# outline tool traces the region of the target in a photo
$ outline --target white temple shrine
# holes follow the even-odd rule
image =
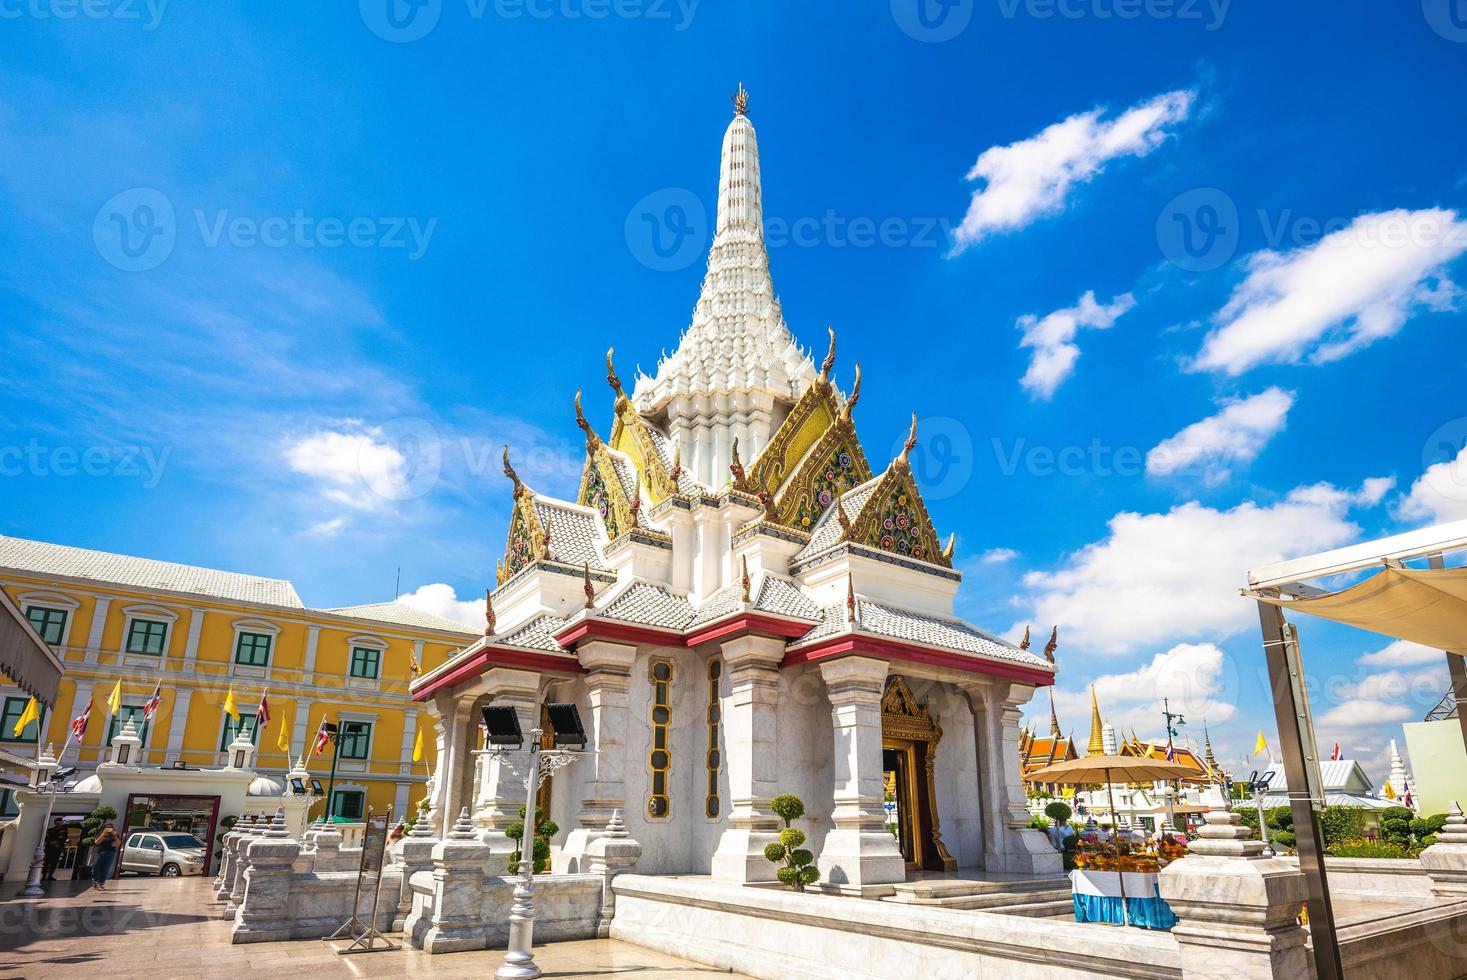
[[[961,577],[928,514],[908,460],[920,437],[915,413],[904,449],[894,460],[868,460],[854,429],[861,371],[854,365],[849,395],[837,388],[835,334],[818,368],[786,326],[772,282],[764,239],[758,145],[742,92],[722,142],[716,230],[700,295],[677,349],[627,393],[607,352],[610,430],[594,426],[594,399],[566,398],[585,437],[585,464],[576,500],[553,499],[520,480],[507,446],[503,466],[515,501],[496,586],[486,598],[486,635],[411,687],[437,718],[439,746],[431,796],[436,832],[445,836],[466,807],[480,841],[506,856],[516,847],[504,834],[523,804],[524,785],[510,768],[481,750],[480,708],[513,705],[523,730],[550,729],[542,707],[558,701],[577,704],[595,754],[558,773],[539,798],[561,830],[552,842],[554,871],[578,872],[615,810],[641,849],[640,874],[697,874],[737,883],[772,881],[775,868],[762,854],[780,824],[768,802],[781,792],[799,795],[825,890],[876,895],[918,872],[973,871],[1030,876],[1059,875],[1061,860],[1040,834],[1023,831],[1029,817],[1019,766],[1020,707],[1055,678],[1054,660],[1023,649],[953,615]]]

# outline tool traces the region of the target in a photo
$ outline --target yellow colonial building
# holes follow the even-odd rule
[[[420,798],[432,766],[435,741],[429,718],[407,696],[413,669],[431,670],[478,635],[461,624],[395,602],[330,609],[308,609],[287,581],[0,536],[0,585],[62,659],[66,670],[55,710],[46,717],[43,741],[62,748],[70,721],[93,699],[92,721],[79,748],[73,744],[62,764],[89,770],[106,757],[104,747],[127,720],[134,720],[141,734],[144,766],[219,766],[240,725],[252,730],[261,694],[268,692],[270,719],[262,732],[251,732],[258,747],[257,771],[283,776],[300,755],[325,785],[332,751],[310,758],[311,744],[324,716],[340,726],[334,814],[355,819],[369,806],[403,808]],[[12,733],[28,698],[4,678],[0,680],[0,745],[28,756],[37,742],[36,722]],[[144,706],[161,679],[160,707],[150,723],[144,723]],[[120,679],[122,709],[110,718],[106,701]],[[411,761],[419,724],[425,726],[422,761]],[[231,690],[240,715],[238,724],[223,709]],[[8,791],[0,799],[0,817],[15,813]]]

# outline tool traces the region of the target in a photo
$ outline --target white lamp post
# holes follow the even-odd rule
[[[39,897],[45,894],[41,884],[41,877],[43,872],[45,835],[51,822],[57,788],[53,774],[58,762],[48,745],[46,750],[38,759],[35,774],[36,791],[40,792],[44,789],[48,796],[48,804],[46,816],[41,824],[27,882],[20,894],[27,897]],[[66,749],[63,745],[63,756]]]

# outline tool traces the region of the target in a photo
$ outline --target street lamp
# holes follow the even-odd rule
[[[584,754],[587,737],[574,703],[546,704],[546,714],[552,728],[554,748],[543,753],[540,749],[541,728],[530,730],[530,764],[525,778],[526,798],[525,814],[520,845],[519,877],[514,890],[509,919],[510,933],[505,961],[495,973],[496,980],[534,980],[542,975],[534,960],[532,945],[535,912],[533,898],[534,847],[536,820],[536,798],[540,780],[549,778]],[[481,710],[490,753],[502,759],[512,750],[523,750],[524,738],[514,707],[490,705]]]
[[[331,821],[332,798],[334,791],[334,781],[336,773],[339,753],[339,742],[341,735],[337,724],[323,721],[321,731],[333,746],[332,762],[327,787],[325,793],[326,807],[319,822],[327,823]],[[319,780],[313,777],[311,781],[311,787],[314,792],[319,795],[322,789]]]
[[[1274,771],[1266,771],[1260,776],[1256,770],[1251,773],[1248,785],[1254,797],[1260,827],[1259,831],[1260,837],[1264,844],[1262,854],[1266,857],[1274,857],[1276,853],[1272,847],[1268,837],[1267,831],[1265,809],[1263,803],[1263,796],[1274,774]]]
[[[52,756],[49,748],[38,757],[35,772],[35,787],[38,792],[45,791],[49,800],[46,815],[40,826],[37,843],[26,883],[21,894],[28,897],[39,897],[45,894],[41,881],[45,857],[45,836],[51,823],[56,795],[63,780],[75,772],[75,766],[68,769],[57,769],[58,759]],[[61,754],[65,755],[65,744]]]

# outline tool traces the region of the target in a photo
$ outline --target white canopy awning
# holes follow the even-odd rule
[[[1387,567],[1374,576],[1338,593],[1319,593],[1316,589],[1306,598],[1248,589],[1249,596],[1276,606],[1461,655],[1467,655],[1467,568],[1427,568]]]

